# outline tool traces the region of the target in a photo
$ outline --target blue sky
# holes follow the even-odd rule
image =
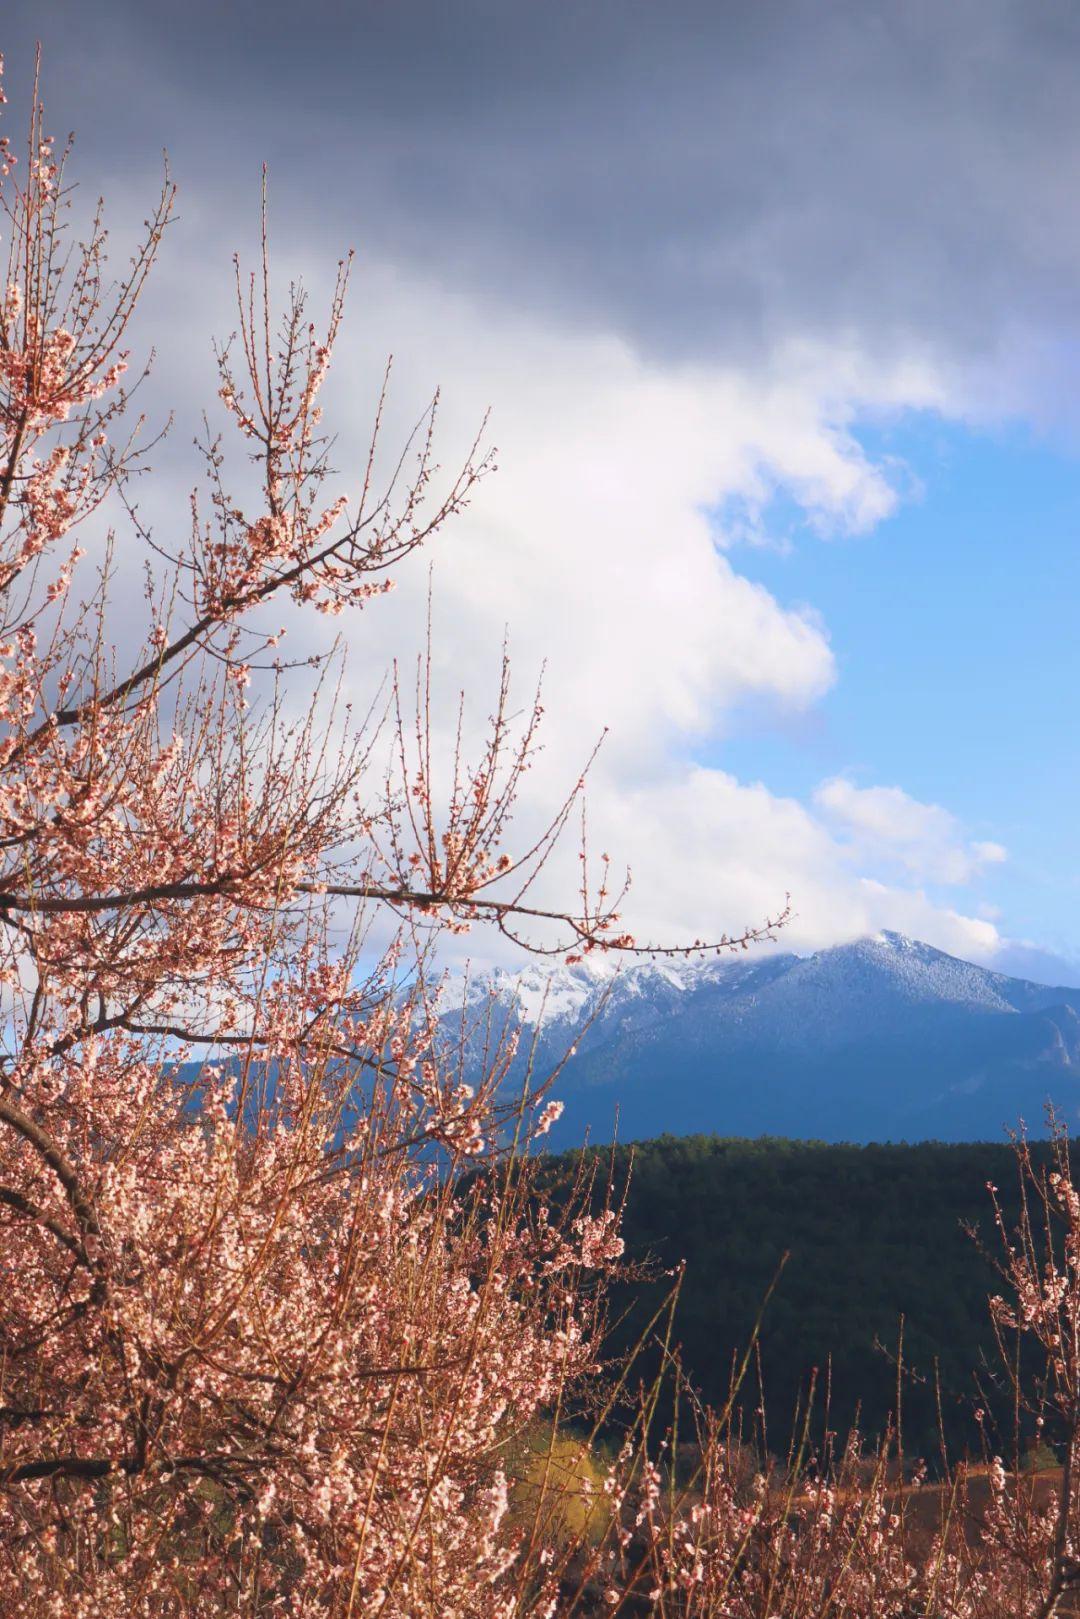
[[[1022,422],[970,431],[931,413],[912,413],[885,427],[858,430],[872,459],[897,458],[910,477],[908,498],[870,534],[819,539],[793,501],[777,496],[762,521],[775,543],[739,548],[739,567],[784,601],[812,603],[827,625],[837,660],[837,684],[812,710],[777,724],[751,707],[712,755],[741,776],[761,776],[775,792],[807,797],[822,778],[845,773],[857,783],[896,783],[918,799],[945,804],[978,836],[1003,843],[1010,857],[981,880],[969,899],[997,907],[1017,934],[1071,956],[1080,940],[1080,751],[1076,710],[1080,679],[1080,457],[1075,446]]]
[[[506,627],[524,686],[547,661],[548,749],[532,781],[520,835],[534,832],[604,725],[610,736],[591,780],[594,839],[635,869],[627,922],[642,938],[675,941],[757,922],[792,894],[791,948],[809,949],[890,927],[977,959],[1050,977],[1080,975],[1076,612],[1080,599],[1080,210],[1080,13],[1047,0],[834,0],[578,0],[562,8],[535,0],[364,0],[186,5],[58,2],[48,10],[17,3],[4,40],[13,116],[19,117],[39,36],[53,125],[79,131],[76,175],[124,221],[140,219],[167,147],[181,202],[136,341],[159,352],[148,404],[177,420],[146,509],[168,525],[197,473],[186,446],[214,389],[209,339],[230,329],[230,254],[254,249],[261,164],[268,160],[275,262],[322,294],[342,249],[360,249],[341,365],[328,393],[347,491],[386,352],[397,356],[392,432],[441,384],[448,465],[490,406],[500,468],[435,559],[435,611],[448,734],[460,684],[482,718]],[[411,656],[423,634],[427,572],[405,570],[394,599],[344,624],[350,692],[363,707],[393,655]],[[574,868],[551,869],[552,898]]]

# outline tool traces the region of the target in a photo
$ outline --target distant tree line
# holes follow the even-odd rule
[[[613,1358],[628,1352],[673,1284],[672,1270],[685,1262],[671,1340],[692,1383],[708,1403],[719,1408],[728,1397],[733,1371],[761,1323],[739,1403],[748,1411],[757,1408],[763,1383],[772,1446],[783,1451],[816,1372],[814,1438],[827,1427],[843,1435],[856,1421],[866,1434],[880,1434],[901,1404],[905,1448],[938,1469],[943,1437],[951,1460],[993,1447],[1012,1452],[1014,1415],[988,1311],[988,1296],[1001,1289],[995,1265],[1000,1253],[989,1182],[1010,1227],[1020,1215],[1020,1187],[1015,1154],[1010,1144],[831,1145],[812,1141],[666,1136],[629,1146],[563,1154],[547,1165],[548,1188],[569,1184],[584,1167],[595,1172],[593,1200],[626,1194],[622,1230],[631,1261],[652,1261],[652,1279],[624,1283],[614,1297],[607,1349]],[[649,1379],[661,1354],[655,1341],[635,1363],[635,1375]],[[1045,1162],[1046,1144],[1036,1143],[1032,1157]]]

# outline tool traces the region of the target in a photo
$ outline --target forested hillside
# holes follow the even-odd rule
[[[973,1411],[978,1404],[996,1413],[1006,1429],[1010,1420],[986,1299],[999,1288],[992,1262],[999,1246],[987,1182],[995,1184],[1007,1220],[1019,1211],[1015,1155],[1008,1144],[846,1146],[771,1138],[663,1137],[629,1147],[585,1152],[600,1170],[594,1196],[603,1197],[609,1164],[616,1192],[629,1179],[623,1230],[631,1259],[651,1258],[663,1270],[687,1262],[673,1334],[692,1380],[710,1404],[724,1403],[734,1357],[750,1339],[766,1294],[786,1254],[790,1254],[762,1320],[760,1343],[772,1444],[781,1449],[814,1367],[822,1381],[831,1366],[831,1428],[844,1432],[861,1406],[864,1430],[878,1431],[896,1405],[896,1351],[903,1319],[903,1425],[907,1447],[934,1460],[940,1456],[936,1385],[940,1379],[942,1416],[952,1451],[980,1447]],[[629,1347],[673,1280],[659,1274],[651,1283],[624,1287],[619,1303],[630,1310],[612,1331],[612,1352]],[[580,1165],[581,1153],[551,1160],[554,1177],[563,1181]],[[745,1397],[757,1405],[756,1381]],[[997,1442],[1011,1448],[1007,1432]]]

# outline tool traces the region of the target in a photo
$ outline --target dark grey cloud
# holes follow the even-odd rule
[[[375,251],[433,267],[459,282],[558,311],[561,319],[613,327],[656,355],[747,360],[793,338],[852,339],[873,356],[926,352],[975,361],[1039,350],[1035,372],[1054,371],[1054,348],[1080,336],[1080,8],[1044,0],[711,0],[491,0],[366,0],[362,3],[155,4],[104,1],[27,10],[8,26],[9,74],[24,78],[35,28],[44,33],[47,90],[60,118],[81,125],[90,158],[139,167],[164,144],[190,197],[209,184],[244,198],[264,157],[290,221],[314,215]]]

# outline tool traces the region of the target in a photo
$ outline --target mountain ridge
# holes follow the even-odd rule
[[[856,1141],[997,1139],[1021,1119],[1038,1131],[1047,1102],[1053,1102],[1067,1124],[1080,1123],[1080,989],[1040,984],[985,968],[900,934],[886,933],[806,955],[758,953],[690,962],[649,961],[614,972],[607,963],[545,969],[533,962],[516,974],[501,968],[444,990],[447,1020],[482,1011],[496,1029],[520,1025],[538,1073],[562,1065],[555,1092],[566,1107],[552,1144],[609,1139],[616,1123],[622,1140],[698,1131]]]

